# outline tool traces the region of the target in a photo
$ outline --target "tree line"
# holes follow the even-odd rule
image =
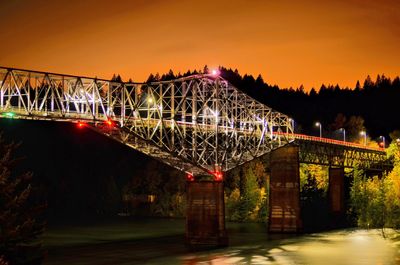
[[[312,135],[318,135],[319,131],[315,126],[315,122],[321,122],[324,136],[341,139],[338,129],[342,128],[346,129],[350,140],[358,140],[360,130],[366,130],[368,135],[374,139],[381,136],[390,137],[400,137],[400,119],[396,118],[396,104],[400,96],[400,79],[398,75],[392,79],[384,75],[377,75],[374,81],[369,74],[363,82],[357,81],[354,87],[342,87],[338,85],[329,85],[323,84],[318,88],[305,89],[304,86],[284,88],[266,83],[261,75],[255,77],[250,74],[241,74],[238,70],[219,66],[219,75],[227,80],[236,87],[252,97],[276,110],[286,114],[295,120],[295,128],[296,132]],[[175,73],[171,70],[163,74],[150,74],[145,82],[165,81],[196,74],[210,74],[210,69],[205,65],[201,70],[189,70],[184,73]],[[120,75],[114,75],[112,79],[122,81]]]

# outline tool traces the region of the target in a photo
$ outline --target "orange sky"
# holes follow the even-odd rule
[[[54,1],[34,0],[0,0],[0,65],[39,70],[110,78],[113,73],[120,73],[124,79],[131,78],[136,81],[144,81],[150,72],[165,72],[172,68],[175,72],[202,68],[206,63],[210,68],[220,65],[239,69],[241,73],[261,74],[268,83],[283,87],[304,85],[308,89],[326,83],[354,86],[357,79],[363,80],[368,73],[372,76],[383,73],[388,76],[400,75],[400,0],[339,0],[335,1],[319,0],[288,1],[282,0],[215,1],[204,0],[200,1],[98,0],[60,0]]]

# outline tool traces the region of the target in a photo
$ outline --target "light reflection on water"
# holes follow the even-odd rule
[[[285,239],[268,241],[263,244],[247,246],[236,246],[212,251],[208,251],[182,256],[179,263],[186,265],[203,264],[303,264],[311,265],[315,264],[320,265],[341,264],[345,265],[372,264],[376,265],[385,264],[400,264],[400,252],[398,242],[383,237],[380,230],[342,230],[339,231],[320,233]]]
[[[269,234],[264,224],[246,223],[227,223],[229,238],[229,247],[205,251],[194,252],[184,246],[184,219],[133,219],[83,225],[52,227],[44,234],[44,246],[48,253],[43,265],[68,265],[72,264],[97,265],[124,265],[151,264],[160,265],[179,264],[186,265],[209,264],[262,264],[337,265],[357,265],[361,264],[382,265],[400,265],[400,233],[389,229],[385,229],[384,237],[381,230],[374,230],[348,229],[296,236],[292,235]]]

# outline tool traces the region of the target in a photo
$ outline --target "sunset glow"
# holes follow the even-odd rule
[[[305,85],[306,90],[328,83],[354,87],[357,80],[363,80],[368,74],[374,77],[378,74],[393,76],[400,74],[400,53],[398,47],[400,36],[400,18],[398,14],[400,2],[392,0],[378,1],[351,0],[347,1],[254,1],[250,3],[243,1],[204,1],[200,4],[194,1],[134,1],[122,0],[117,3],[103,0],[73,1],[34,1],[20,0],[16,1],[1,1],[0,18],[2,28],[0,65],[21,68],[111,78],[114,73],[119,73],[124,80],[145,81],[150,73],[166,73],[171,67],[174,73],[203,68],[205,64],[212,69],[221,66],[236,68],[242,73],[261,74],[266,82],[284,87]]]

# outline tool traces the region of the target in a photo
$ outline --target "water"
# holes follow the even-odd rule
[[[268,235],[263,224],[243,224],[227,223],[230,240],[230,246],[226,248],[194,252],[187,249],[184,245],[184,220],[152,219],[126,219],[82,225],[51,227],[44,237],[44,244],[49,253],[44,264],[150,264],[183,264],[187,265],[202,264],[319,264],[329,265],[334,264],[348,265],[367,264],[400,264],[400,234],[393,230],[386,229],[384,234],[379,230],[348,229],[296,236],[290,235]]]

